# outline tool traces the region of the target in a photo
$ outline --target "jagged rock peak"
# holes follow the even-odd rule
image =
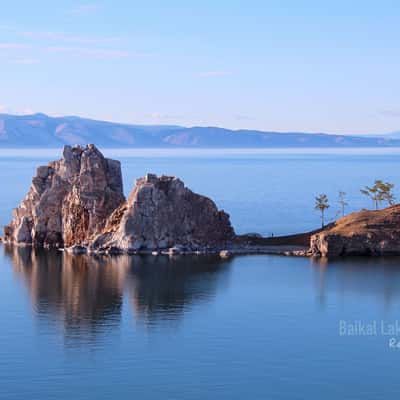
[[[84,147],[78,146],[65,146],[63,152],[63,158],[57,161],[50,162],[47,166],[38,167],[36,175],[32,180],[31,188],[19,207],[14,210],[14,217],[11,223],[4,228],[4,241],[22,244],[31,244],[39,246],[70,246],[78,244],[87,244],[90,238],[97,232],[102,230],[110,214],[124,202],[121,168],[120,162],[105,158],[99,150],[92,143]]]
[[[178,246],[189,249],[219,248],[234,239],[235,235],[228,216],[224,211],[219,211],[213,200],[195,193],[188,189],[179,178],[168,176],[157,176],[153,174],[148,174],[144,177],[136,180],[136,184],[127,201],[113,213],[102,234],[98,235],[91,245],[91,251],[119,251],[130,252],[170,248]]]

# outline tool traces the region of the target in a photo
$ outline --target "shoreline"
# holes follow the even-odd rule
[[[227,258],[237,255],[254,255],[256,254],[290,256],[308,256],[309,245],[304,245],[304,236],[309,234],[298,234],[296,235],[268,238],[250,238],[254,242],[238,243],[234,242],[217,248],[206,248],[190,249],[178,245],[174,247],[159,249],[151,249],[123,250],[116,248],[104,251],[100,250],[93,251],[85,246],[77,245],[68,248],[51,246],[36,246],[31,244],[10,242],[0,239],[0,245],[50,251],[55,250],[73,255],[106,256],[112,256],[125,255],[132,256],[137,255],[150,256],[191,256],[196,255],[201,256],[218,255],[222,258]],[[246,238],[238,237],[241,241]],[[254,243],[256,240],[258,244]]]

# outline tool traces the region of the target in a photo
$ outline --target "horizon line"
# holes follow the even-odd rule
[[[42,112],[22,113],[16,113],[0,112],[0,117],[4,116],[20,118],[25,118],[41,116],[52,119],[73,118],[97,122],[109,123],[112,124],[129,126],[160,127],[172,127],[188,129],[200,128],[207,129],[218,129],[236,132],[243,132],[243,131],[267,133],[288,134],[301,134],[318,135],[341,136],[345,136],[362,137],[366,136],[375,137],[373,136],[380,137],[399,133],[399,131],[395,131],[379,133],[373,133],[369,132],[363,133],[332,133],[325,131],[290,131],[268,130],[263,129],[235,128],[226,128],[222,126],[214,125],[195,125],[189,126],[178,124],[156,124],[144,123],[124,122],[112,120],[95,118],[78,115],[53,115]]]

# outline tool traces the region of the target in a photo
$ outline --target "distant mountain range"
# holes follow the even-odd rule
[[[71,116],[67,117],[50,117],[44,114],[39,114],[19,116],[4,114],[0,114],[0,148],[43,148],[60,147],[65,144],[82,144],[93,143],[100,147],[107,148],[208,148],[267,148],[302,147],[400,147],[400,134],[369,136],[343,135],[315,133],[289,132],[285,133],[250,130],[232,130],[214,127],[189,127],[162,125],[148,126],[106,122]]]

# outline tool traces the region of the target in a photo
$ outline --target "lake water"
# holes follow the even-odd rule
[[[274,256],[243,256],[224,261],[214,257],[73,257],[68,254],[0,246],[0,399],[174,399],[321,399],[378,399],[395,397],[400,389],[397,368],[400,352],[389,345],[391,338],[400,340],[400,332],[390,332],[390,327],[400,320],[400,258],[370,259],[354,258],[325,261]],[[386,152],[369,150],[340,153],[331,151],[199,152],[108,151],[122,162],[126,193],[130,191],[134,179],[148,172],[178,175],[193,190],[208,195],[230,214],[237,232],[290,233],[315,228],[321,222],[313,209],[314,196],[324,191],[332,200],[329,218],[334,218],[338,209],[335,200],[339,189],[348,192],[349,210],[372,206],[358,191],[378,177],[398,184],[399,154],[393,150]],[[53,159],[56,151],[0,152],[0,173],[3,189],[0,201],[0,222],[4,225],[10,218],[11,212],[27,191],[35,166]],[[349,335],[350,324],[378,324],[374,334]]]

